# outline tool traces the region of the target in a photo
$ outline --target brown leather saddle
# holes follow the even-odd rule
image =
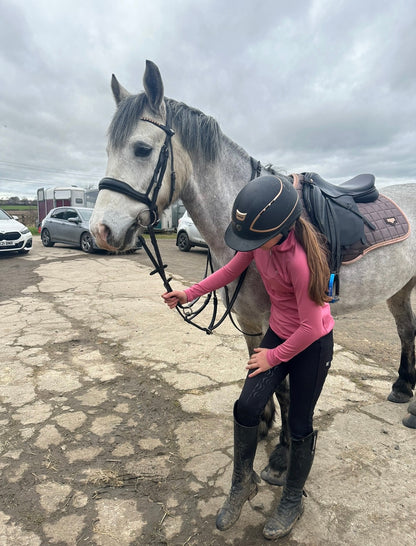
[[[328,182],[315,173],[291,174],[295,187],[298,191],[303,203],[304,213],[315,227],[325,236],[328,245],[329,255],[329,264],[331,276],[329,294],[336,301],[339,295],[339,280],[338,276],[341,265],[355,262],[371,250],[406,239],[410,232],[408,220],[398,206],[388,198],[380,194],[375,186],[375,177],[371,174],[361,174],[339,185],[335,185]]]

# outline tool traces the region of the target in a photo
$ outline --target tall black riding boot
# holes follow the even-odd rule
[[[303,503],[302,498],[304,485],[309,474],[314,458],[317,430],[301,440],[291,440],[287,478],[279,504],[263,529],[263,534],[265,538],[270,540],[280,538],[286,536],[290,532],[297,521],[303,513]]]
[[[246,501],[254,498],[258,491],[258,484],[260,479],[253,469],[253,463],[257,446],[257,442],[258,426],[250,427],[244,427],[237,422],[236,415],[237,402],[234,406],[234,468],[232,478],[232,483],[230,492],[224,504],[217,514],[216,525],[219,530],[224,531],[232,527],[239,518],[243,506]]]

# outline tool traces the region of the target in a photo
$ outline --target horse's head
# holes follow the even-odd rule
[[[175,182],[172,176],[174,155],[176,170],[184,171],[186,159],[179,141],[171,142],[172,132],[164,96],[163,84],[158,67],[148,60],[143,80],[145,92],[133,96],[125,90],[113,75],[111,85],[117,108],[109,129],[107,176],[101,181],[98,196],[90,223],[90,227],[98,245],[108,250],[123,250],[133,247],[138,234],[150,223],[157,221],[157,212],[161,213],[171,202],[175,192]]]

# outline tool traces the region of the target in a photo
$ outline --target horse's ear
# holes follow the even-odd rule
[[[147,96],[149,103],[150,107],[155,114],[160,114],[164,96],[164,89],[162,79],[158,67],[152,61],[146,60],[146,69],[144,75],[143,81],[145,92]]]
[[[120,84],[114,74],[112,75],[111,84],[112,92],[117,105],[124,99],[131,95],[130,94],[123,86],[120,85]]]

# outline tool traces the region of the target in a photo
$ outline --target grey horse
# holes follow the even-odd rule
[[[90,224],[91,230],[99,247],[111,250],[123,251],[133,247],[145,224],[153,221],[148,202],[136,199],[137,195],[149,195],[148,191],[158,171],[160,188],[157,194],[156,204],[160,214],[173,200],[181,199],[210,248],[215,269],[232,259],[233,251],[225,245],[223,235],[229,223],[233,201],[238,192],[253,176],[253,160],[249,154],[224,134],[215,120],[196,109],[164,96],[164,87],[158,66],[147,60],[143,81],[144,91],[134,96],[125,90],[113,75],[111,85],[117,108],[109,129],[107,178],[121,182],[130,193],[103,189],[99,192]],[[398,377],[388,398],[394,402],[408,402],[412,396],[416,378],[415,367],[415,342],[416,320],[411,307],[411,293],[416,284],[416,250],[415,235],[413,231],[405,241],[376,249],[352,264],[341,268],[340,281],[343,296],[331,306],[334,316],[365,309],[385,300],[394,317],[401,342],[401,356]],[[233,309],[242,330],[247,334],[264,333],[268,324],[270,302],[254,265],[249,270]],[[279,482],[282,463],[282,448],[287,446],[289,435],[287,420],[289,398],[287,385],[283,383],[275,394],[279,402],[282,424],[280,441],[263,476],[273,483]],[[395,201],[406,215],[412,227],[416,225],[416,184],[392,185],[383,190],[383,194]],[[414,402],[409,405],[410,416],[403,423],[416,429],[416,407]],[[163,147],[171,154],[162,175],[158,165]],[[258,346],[261,336],[245,336],[249,353]],[[265,421],[270,427],[272,415],[270,411],[265,414]],[[167,121],[176,133],[167,137]],[[172,187],[173,159],[177,183]],[[266,174],[266,170],[260,166],[258,174]]]

